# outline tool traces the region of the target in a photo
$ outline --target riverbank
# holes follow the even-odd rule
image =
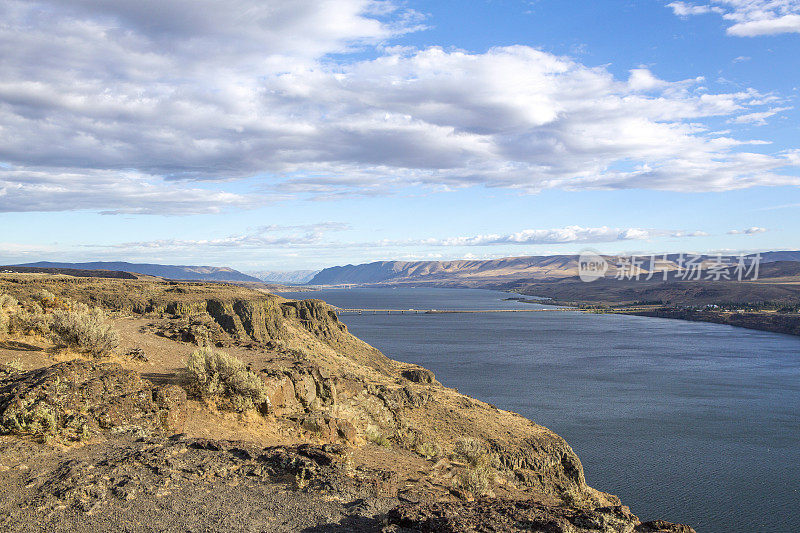
[[[598,313],[609,313],[671,319],[713,323],[769,332],[800,336],[800,313],[783,313],[772,311],[749,312],[720,310],[712,307],[697,308],[653,307],[648,309],[641,305],[620,304],[614,305],[600,305],[590,302],[563,302],[552,300],[530,299],[521,297],[507,298],[507,300],[540,305],[551,305],[563,307],[570,307],[583,310],[591,310]]]
[[[591,283],[586,283],[576,279],[539,283],[519,283],[503,286],[504,290],[521,296],[517,298],[520,302],[572,307],[609,312],[722,324],[764,331],[794,335],[800,335],[800,283],[786,280],[762,280],[745,282],[725,281],[693,281],[619,280],[604,278]]]
[[[626,312],[626,314],[641,316],[676,319],[700,322],[707,322],[728,325],[750,329],[800,336],[800,314],[784,314],[773,312],[756,312],[748,313],[724,311],[719,311],[711,309],[687,309],[659,308],[651,310]]]

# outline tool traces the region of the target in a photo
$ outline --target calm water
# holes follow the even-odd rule
[[[440,381],[467,394],[528,417],[562,435],[581,458],[590,486],[616,494],[642,519],[662,518],[691,524],[701,533],[800,532],[800,338],[725,326],[652,318],[558,312],[546,313],[377,316],[343,316],[351,331],[395,359],[416,363],[435,371]],[[510,295],[494,291],[447,289],[353,289],[284,294],[293,298],[321,298],[337,306],[364,308],[525,308],[532,305],[502,300]]]

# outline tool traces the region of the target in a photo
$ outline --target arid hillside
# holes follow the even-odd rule
[[[383,261],[366,264],[329,267],[320,272],[308,283],[312,285],[372,284],[400,285],[405,284],[428,284],[446,286],[487,287],[518,281],[536,282],[560,280],[579,276],[579,255],[541,256],[512,257],[490,260],[421,261]],[[770,263],[783,262],[784,275],[800,279],[800,251],[766,252],[761,257],[766,277],[777,277],[774,266],[770,271]],[[666,261],[658,255],[653,266],[649,257],[641,257],[641,271],[646,275],[651,271],[664,270],[675,271],[684,259],[677,254],[669,254]],[[610,264],[606,276],[612,278],[618,273],[617,258],[610,256],[602,256]],[[714,256],[698,256],[706,268],[718,259]],[[729,258],[734,264],[738,258]]]
[[[62,531],[123,529],[129,531],[442,531],[691,532],[691,528],[659,521],[643,523],[613,496],[587,486],[579,458],[559,435],[518,415],[468,397],[439,383],[429,370],[392,360],[350,334],[329,306],[320,300],[293,301],[236,285],[94,278],[9,273],[0,276],[0,501],[0,522],[7,531]]]

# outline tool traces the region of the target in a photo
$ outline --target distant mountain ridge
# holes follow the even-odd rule
[[[177,280],[214,281],[245,282],[260,282],[261,280],[228,267],[197,266],[177,265],[143,264],[124,262],[87,262],[79,263],[57,262],[44,262],[39,262],[14,265],[19,267],[62,268],[85,270],[103,270],[129,272]]]
[[[297,270],[295,271],[248,271],[247,274],[253,276],[266,283],[274,283],[295,285],[306,284],[321,270]]]
[[[332,267],[322,270],[308,282],[313,285],[368,284],[430,283],[474,285],[484,283],[502,282],[525,279],[533,281],[554,280],[577,276],[579,255],[553,255],[551,256],[535,256],[513,257],[490,260],[420,261],[383,261],[357,265],[349,265]],[[767,263],[782,261],[800,262],[800,251],[777,251],[761,253],[762,262]],[[678,259],[678,254],[668,254],[668,260],[675,263]],[[717,256],[703,255],[706,259],[712,261]]]

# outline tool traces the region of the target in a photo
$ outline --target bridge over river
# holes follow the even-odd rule
[[[616,313],[634,311],[640,311],[652,309],[654,307],[632,307],[597,309],[584,309],[568,307],[556,307],[525,309],[415,309],[411,308],[407,309],[377,309],[355,308],[342,308],[334,307],[334,311],[339,315],[351,315],[355,314],[360,315],[364,314],[383,315],[443,314],[476,313],[529,313],[552,312],[582,312],[605,313]]]

